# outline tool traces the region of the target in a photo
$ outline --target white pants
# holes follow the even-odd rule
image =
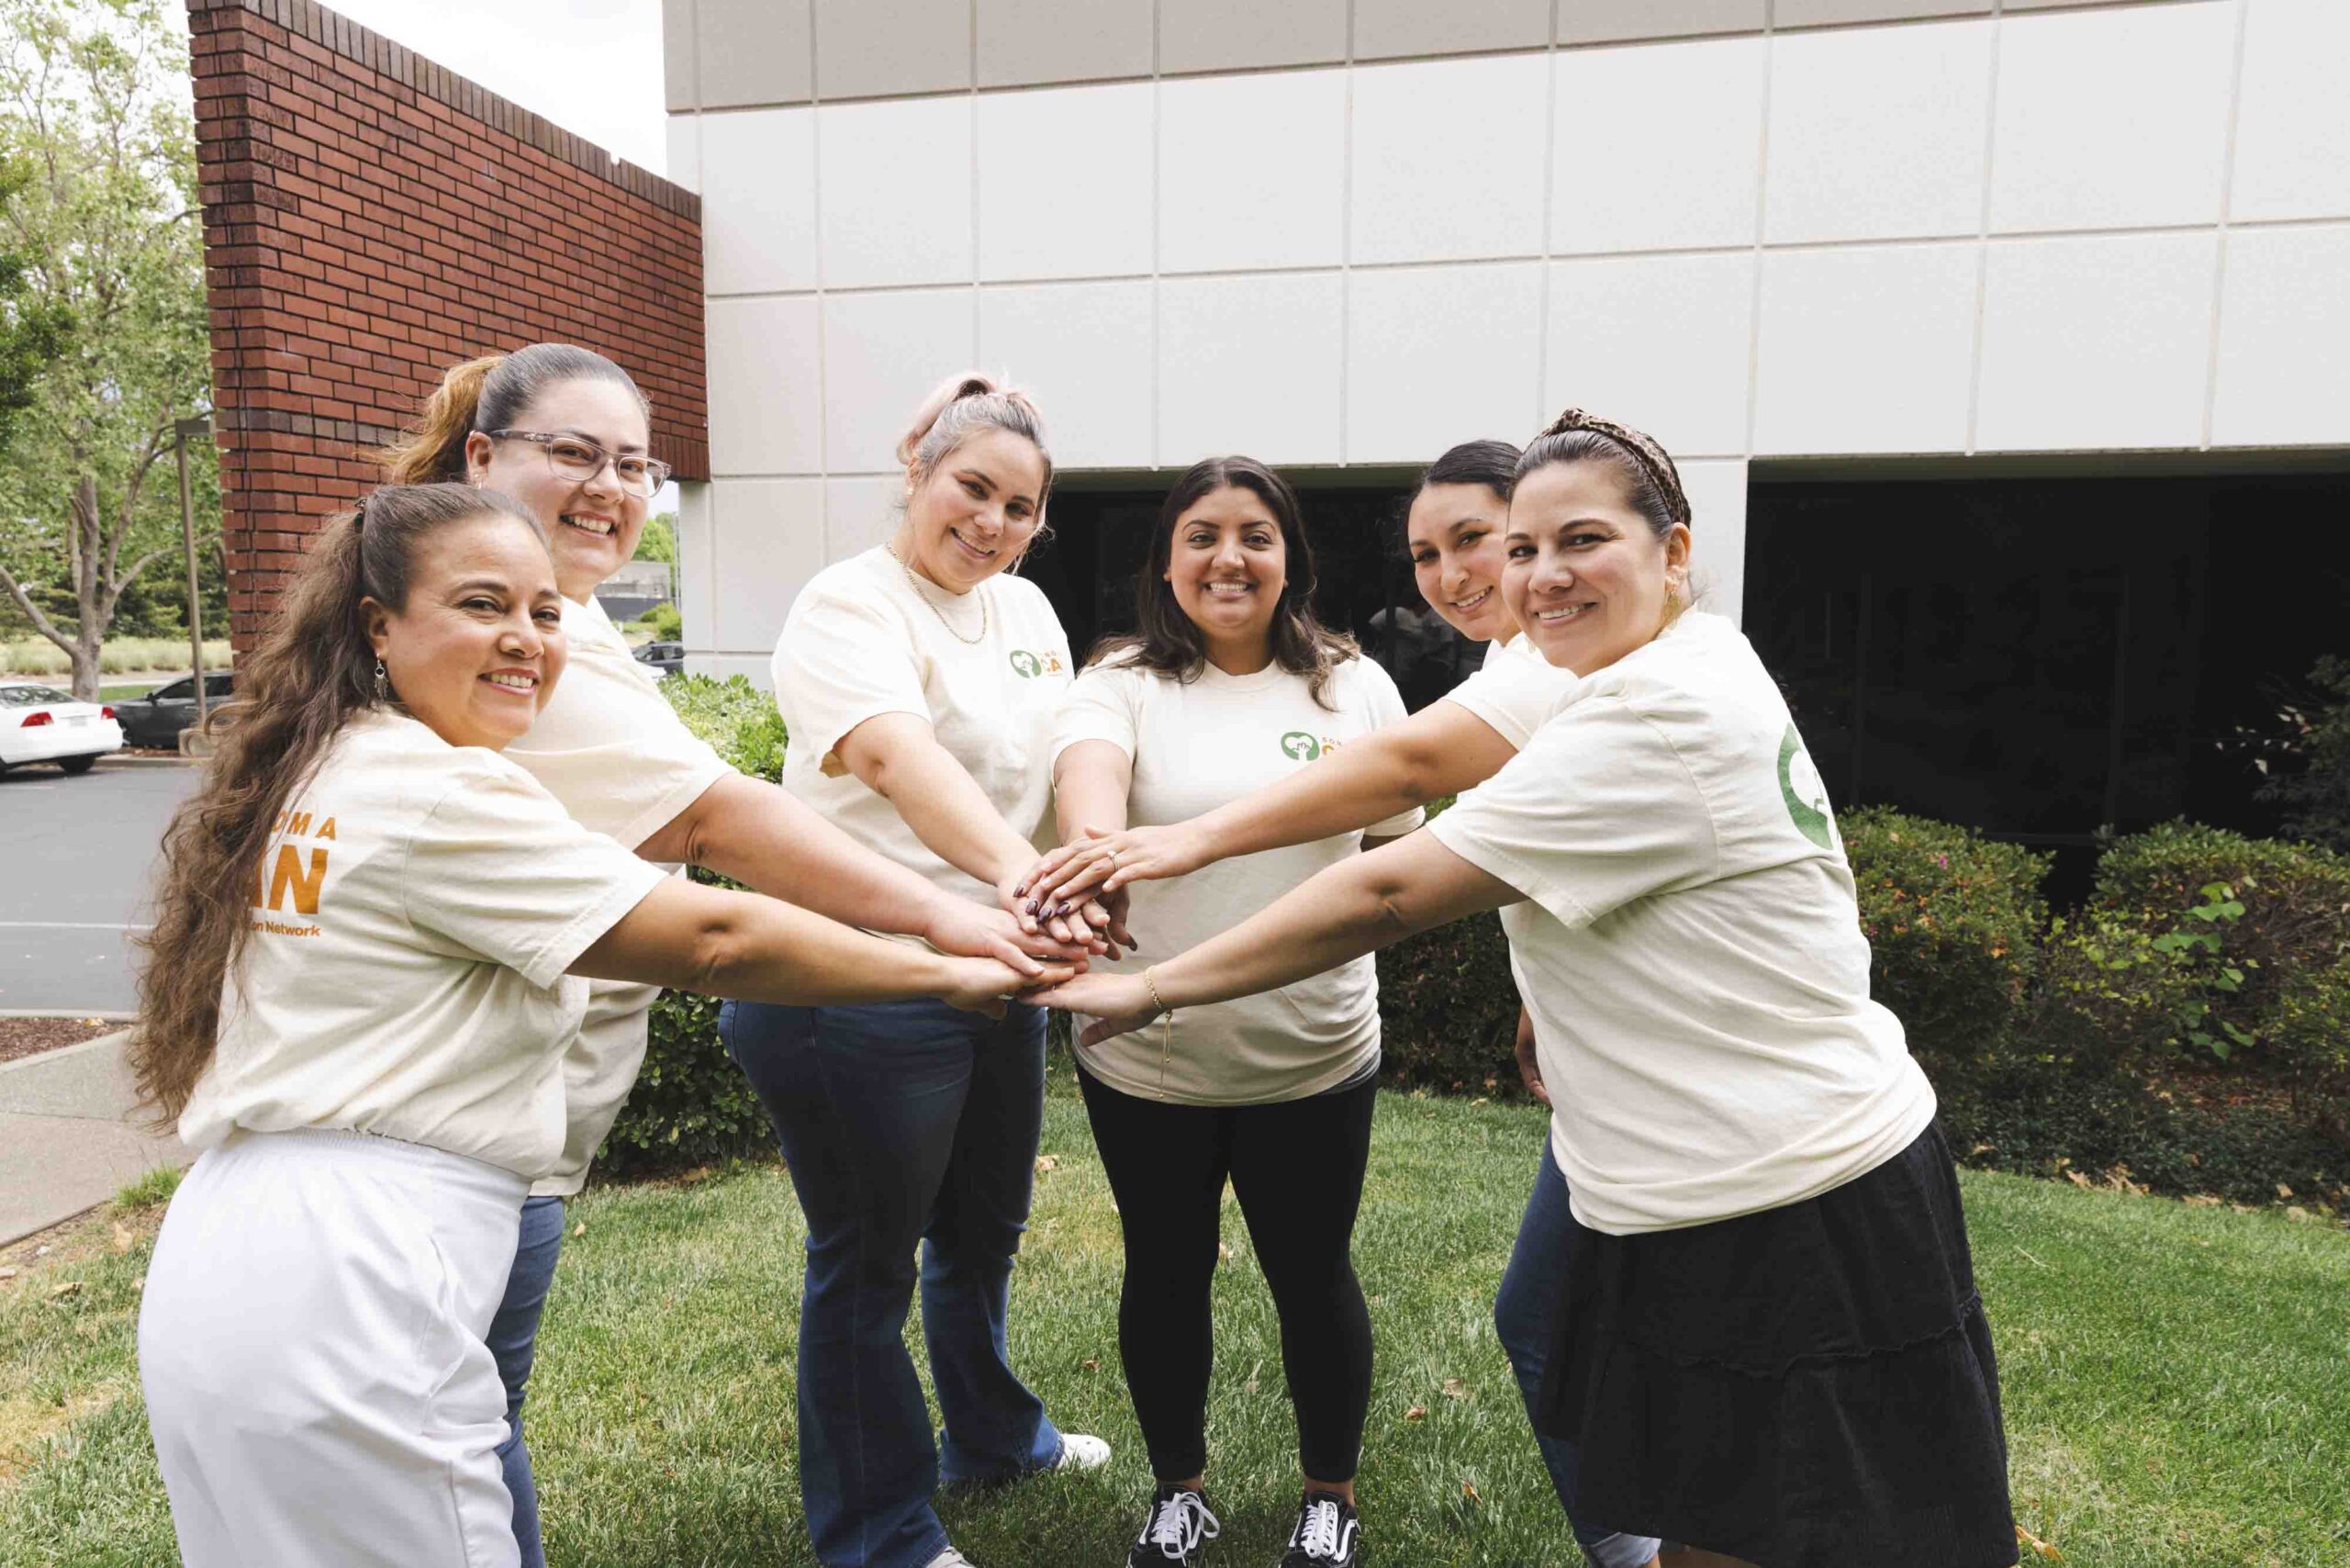
[[[520,1561],[496,1446],[506,1435],[504,1389],[485,1339],[515,1254],[523,1178],[461,1156],[352,1132],[238,1133],[197,1159],[171,1203],[153,1253],[140,1311],[138,1353],[152,1433],[185,1567],[511,1568]]]

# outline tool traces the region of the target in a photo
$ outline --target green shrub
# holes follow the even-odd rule
[[[1400,941],[1378,953],[1385,1081],[1393,1085],[1472,1092],[1523,1093],[1513,1053],[1519,1003],[1510,969],[1507,944],[1496,914],[1487,912]]]
[[[2216,829],[2176,823],[2115,842],[2101,859],[2087,917],[2115,932],[2142,935],[2152,947],[2173,955],[2193,980],[2188,993],[2164,1021],[2132,1043],[2151,1057],[2167,1054],[2190,1062],[2218,1061],[2288,1081],[2298,1092],[2319,1088],[2350,1071],[2350,857],[2312,846],[2250,838]]]
[[[1845,812],[1840,822],[1855,884],[1862,929],[1872,947],[1871,994],[1902,1020],[1913,1051],[1922,1061],[1961,1061],[1977,1056],[2007,1039],[2037,971],[2049,912],[2040,889],[2050,860],[2019,846],[1988,840],[1970,830],[1876,807]]]
[[[771,1137],[767,1119],[744,1077],[729,1058],[716,1033],[720,1002],[696,993],[665,991],[652,1006],[648,1051],[635,1087],[599,1154],[599,1170],[610,1177],[704,1163],[766,1148]],[[686,723],[742,774],[772,781],[778,780],[788,736],[772,698],[738,675],[724,680],[680,674],[663,682],[663,690]],[[695,879],[722,885],[722,880],[696,869]]]
[[[655,640],[674,642],[683,638],[681,611],[673,603],[655,606],[639,618],[636,623],[649,632]]]

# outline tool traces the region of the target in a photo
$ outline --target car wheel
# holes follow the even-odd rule
[[[96,756],[84,756],[60,759],[60,766],[67,776],[79,776],[90,772],[97,759]]]

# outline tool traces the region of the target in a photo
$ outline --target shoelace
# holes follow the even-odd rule
[[[1197,1492],[1179,1489],[1173,1496],[1157,1504],[1139,1543],[1157,1548],[1167,1560],[1180,1562],[1198,1548],[1202,1540],[1220,1536],[1220,1524]]]
[[[1294,1549],[1302,1549],[1310,1559],[1337,1561],[1340,1553],[1341,1514],[1337,1502],[1318,1495],[1306,1502],[1292,1543]]]

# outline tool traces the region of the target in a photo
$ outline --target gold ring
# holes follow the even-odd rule
[[[1119,857],[1118,852],[1113,849],[1109,852],[1109,860],[1113,871],[1117,868]]]

